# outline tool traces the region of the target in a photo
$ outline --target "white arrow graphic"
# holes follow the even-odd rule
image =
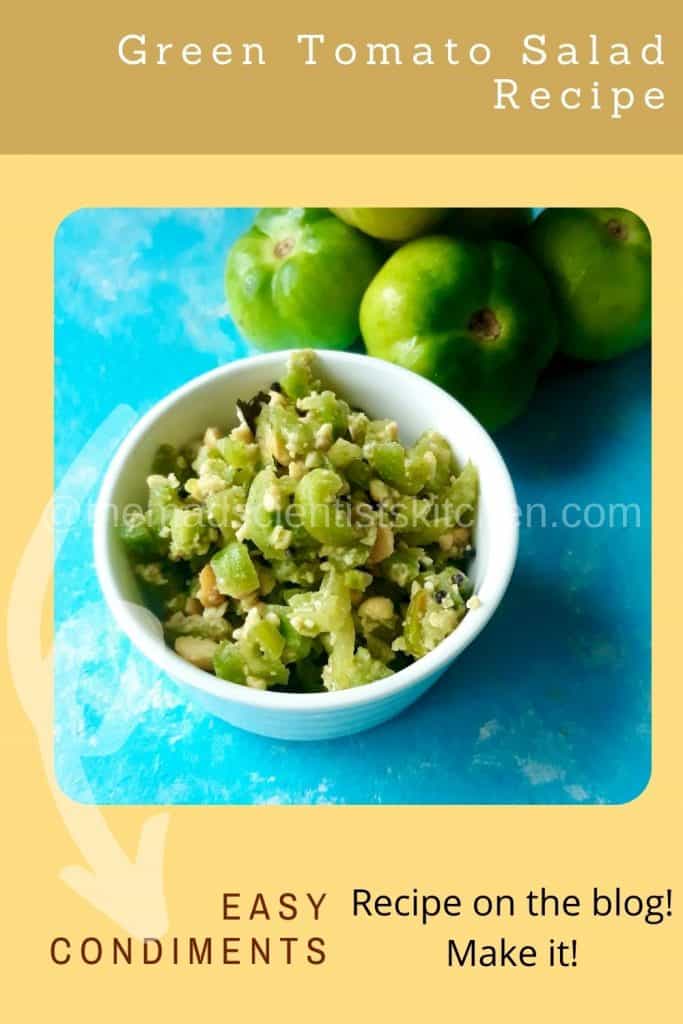
[[[92,489],[97,474],[93,469],[109,457],[136,417],[133,410],[123,406],[113,411],[70,466],[52,500],[43,513],[22,555],[10,594],[7,622],[7,639],[11,674],[20,701],[35,730],[51,794],[66,827],[90,868],[71,866],[61,871],[61,878],[82,897],[137,938],[159,937],[168,930],[168,921],[163,882],[164,853],[169,816],[166,812],[154,814],[143,824],[135,859],[131,861],[118,843],[101,811],[95,806],[74,803],[62,793],[56,781],[52,758],[52,649],[45,655],[41,654],[40,631],[41,616],[51,579],[53,562],[64,540],[65,533],[52,545],[52,525],[54,509],[65,507],[81,508]]]

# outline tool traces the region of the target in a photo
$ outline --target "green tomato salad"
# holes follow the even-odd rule
[[[186,661],[225,680],[251,687],[296,693],[341,690],[384,678],[434,650],[478,602],[465,570],[472,557],[478,490],[477,470],[470,462],[459,468],[448,441],[436,431],[425,431],[411,447],[401,444],[395,420],[373,419],[341,398],[317,378],[313,352],[302,350],[292,353],[282,379],[251,398],[237,403],[237,425],[230,429],[209,425],[203,436],[182,447],[160,446],[148,477],[148,508],[127,509],[119,529],[148,607],[161,619],[167,643]]]

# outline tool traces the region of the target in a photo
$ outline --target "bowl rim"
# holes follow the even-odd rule
[[[483,579],[492,590],[479,608],[471,610],[454,631],[431,652],[390,676],[366,685],[322,693],[303,694],[261,690],[222,680],[184,660],[174,651],[146,632],[130,609],[131,602],[121,595],[109,558],[111,531],[109,517],[112,495],[129,454],[156,421],[177,403],[219,377],[236,375],[248,368],[283,362],[295,348],[270,353],[241,357],[190,379],[153,405],[134,425],[118,447],[103,478],[95,506],[93,536],[95,570],[107,605],[116,623],[136,648],[173,679],[220,700],[260,709],[322,715],[336,708],[350,708],[372,703],[402,693],[429,677],[436,678],[477,636],[492,617],[506,591],[515,566],[519,540],[519,516],[511,514],[517,507],[514,486],[502,455],[486,430],[462,404],[433,382],[405,368],[365,354],[334,350],[315,350],[316,359],[355,363],[370,372],[409,378],[411,386],[450,402],[461,419],[467,422],[497,467],[502,488],[507,492],[500,504],[501,509],[510,508],[507,520],[508,540],[502,559],[488,565]]]

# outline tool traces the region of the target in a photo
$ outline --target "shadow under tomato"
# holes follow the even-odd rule
[[[518,420],[496,433],[495,438],[513,473],[531,477],[559,476],[582,470],[602,453],[627,443],[635,421],[640,425],[646,420],[649,435],[649,413],[651,397],[651,350],[645,347],[610,363],[593,365],[557,358],[539,381],[538,388],[527,410]]]

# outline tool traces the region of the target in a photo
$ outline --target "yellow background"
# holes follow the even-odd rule
[[[683,230],[680,194],[683,160],[673,157],[389,157],[133,158],[125,157],[4,158],[0,164],[0,245],[3,317],[3,598],[51,490],[52,250],[54,229],[65,213],[84,205],[432,204],[437,205],[622,205],[636,209],[649,224],[654,238],[655,380],[655,593],[654,764],[651,784],[636,802],[618,807],[289,808],[177,807],[170,809],[165,876],[171,935],[249,935],[252,929],[221,923],[221,892],[329,891],[320,926],[299,925],[296,935],[323,934],[329,958],[323,967],[54,967],[49,963],[48,943],[55,934],[109,936],[122,930],[63,884],[59,872],[85,859],[67,832],[62,809],[87,816],[97,810],[56,803],[47,780],[52,771],[49,743],[43,754],[15,691],[49,711],[37,677],[12,679],[3,667],[0,751],[4,787],[2,940],[3,994],[12,1021],[47,1018],[75,1022],[157,1019],[171,1022],[206,1017],[251,1021],[454,1020],[545,1022],[675,1020],[681,941],[680,914],[661,926],[649,927],[639,920],[494,921],[431,924],[352,921],[349,894],[354,885],[393,893],[417,887],[471,896],[482,890],[523,894],[534,885],[587,896],[594,885],[648,893],[675,886],[681,880],[680,805],[680,582],[683,566],[680,532],[680,385],[683,357],[680,341],[680,240]],[[446,970],[446,935],[498,938],[542,943],[547,936],[578,939],[579,966],[573,969]],[[103,812],[113,833],[131,858],[150,808],[111,808]],[[50,645],[49,615],[38,592],[20,611],[28,645],[43,613],[45,651]],[[530,609],[529,656],[543,609]],[[292,933],[286,926],[273,924],[272,935]],[[117,897],[122,908],[129,896],[123,888]]]

